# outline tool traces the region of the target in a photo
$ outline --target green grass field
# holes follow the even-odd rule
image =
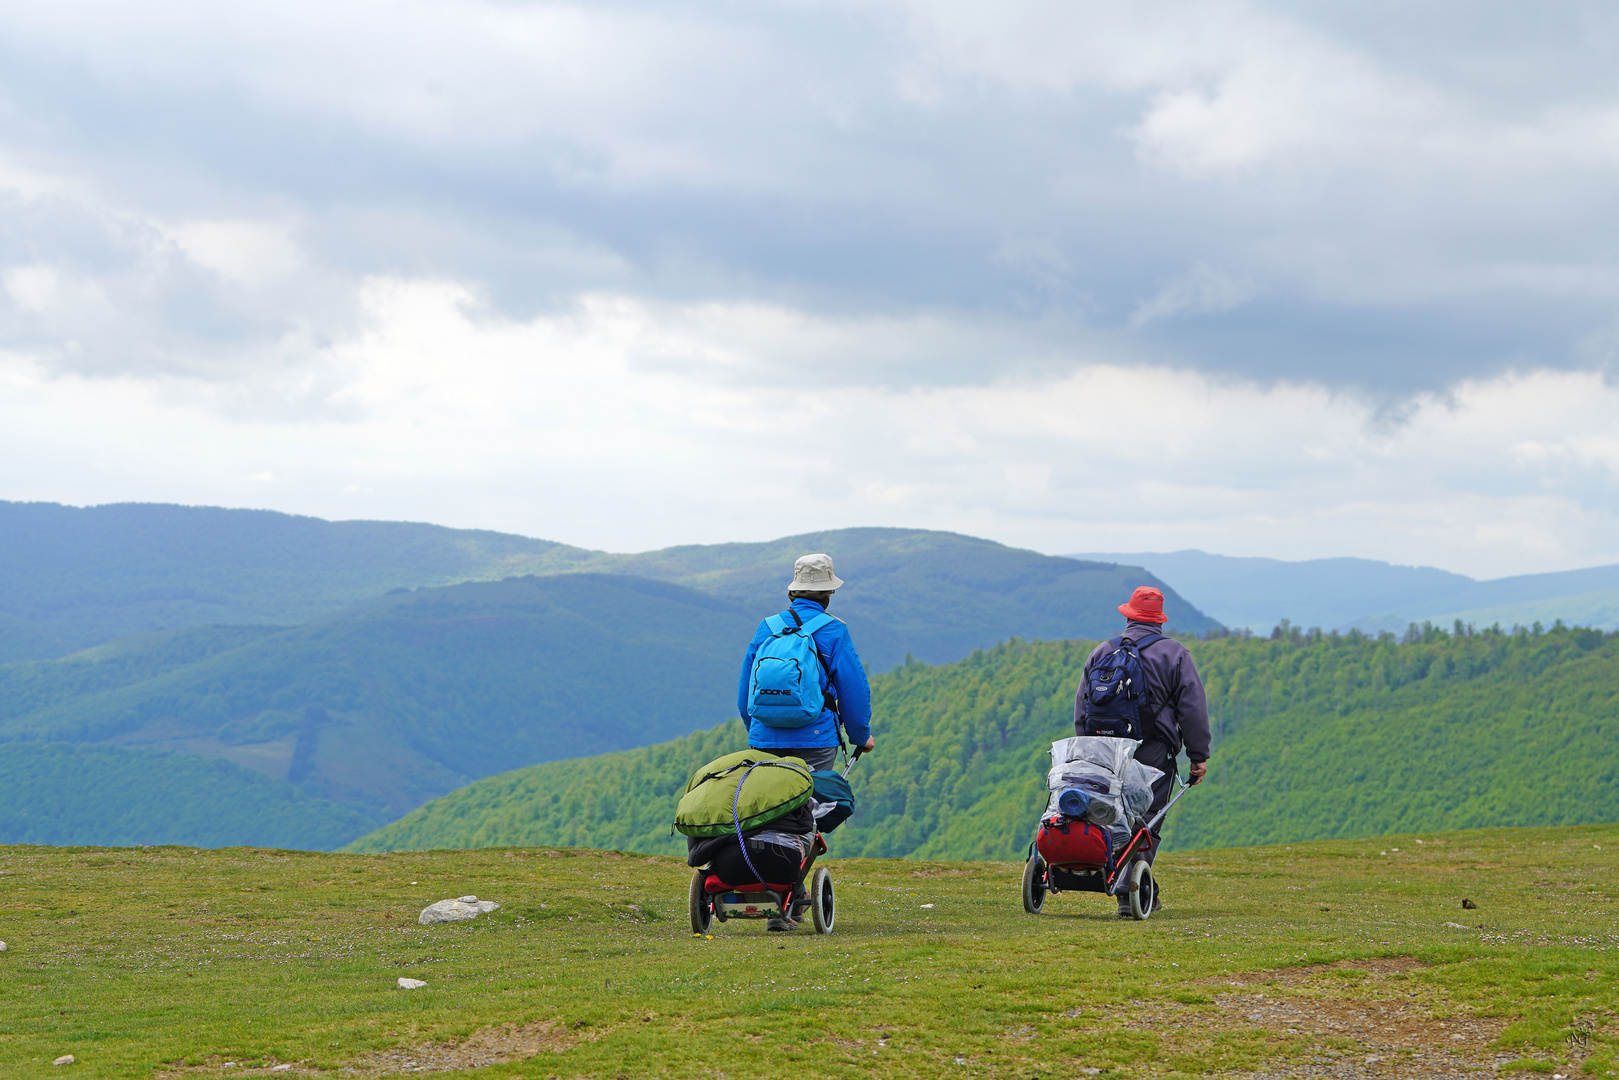
[[[574,850],[507,849],[344,855],[260,850],[0,848],[0,1075],[7,1077],[411,1074],[442,1068],[490,1077],[1130,1077],[1199,1075],[1452,1076],[1470,1069],[1613,1076],[1619,1037],[1619,825],[1539,830],[1490,830],[1166,855],[1159,864],[1167,908],[1147,923],[1118,922],[1098,895],[1054,895],[1040,917],[1021,911],[1018,864],[829,859],[841,901],[834,935],[767,934],[761,924],[716,923],[711,938],[694,938],[685,915],[689,871],[676,859]],[[415,915],[430,901],[471,893],[506,906],[469,924],[419,927]],[[426,981],[426,989],[398,990],[401,975]]]

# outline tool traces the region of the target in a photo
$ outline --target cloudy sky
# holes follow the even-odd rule
[[[0,499],[177,501],[496,528],[620,551],[873,523],[954,529],[1046,551],[1201,549],[1292,558],[1350,554],[1493,576],[1619,561],[1619,12],[1612,4],[1116,2],[485,2],[450,0],[112,3],[12,0],[0,8]]]

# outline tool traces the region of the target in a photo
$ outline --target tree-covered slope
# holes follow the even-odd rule
[[[850,584],[834,602],[870,667],[892,666],[910,652],[949,659],[1017,633],[1067,635],[1072,628],[1117,623],[1113,609],[1135,584],[1153,580],[1131,569],[1055,559],[967,537],[902,530],[848,530],[757,545],[729,545],[607,561],[701,585],[584,571],[409,590],[404,587],[295,626],[204,626],[131,634],[58,659],[0,665],[0,742],[100,743],[175,751],[234,762],[313,796],[342,802],[371,822],[388,820],[474,779],[518,766],[656,743],[732,714],[738,658],[761,617],[780,608],[794,554],[811,548],[833,549]],[[346,559],[358,558],[365,545],[322,532],[327,523],[269,515],[275,528],[294,529],[289,543],[322,538]],[[0,638],[27,654],[41,651],[28,626],[0,620]],[[221,552],[257,559],[262,549],[216,547],[194,553],[204,582]],[[264,522],[224,511],[189,520],[232,523],[253,534]],[[255,587],[274,594],[277,569],[271,564]],[[340,580],[329,559],[324,572],[289,583]],[[1171,594],[1182,621],[1207,622]]]
[[[0,740],[95,743],[163,749],[234,761],[314,795],[350,804],[372,820],[386,820],[476,778],[524,764],[657,742],[734,710],[737,652],[757,623],[733,603],[669,584],[631,577],[565,575],[463,585],[391,595],[296,628],[207,628],[128,639],[56,661],[0,667]],[[192,798],[182,786],[173,799]]]
[[[1210,695],[1230,736],[1220,748],[1197,806],[1177,824],[1176,843],[1182,846],[1230,846],[1447,828],[1576,824],[1619,821],[1619,639],[1596,631],[1556,629],[1549,633],[1451,635],[1430,630],[1424,640],[1397,646],[1389,639],[1347,648],[1328,639],[1257,643],[1258,664],[1233,651],[1219,652],[1210,664]]]
[[[333,849],[376,821],[345,805],[310,797],[294,787],[227,761],[205,759],[187,754],[106,746],[70,746],[59,744],[10,744],[0,748],[0,833],[6,843],[81,845],[180,844],[205,847],[246,846]]]
[[[1189,642],[1209,689],[1217,741],[1209,783],[1188,795],[1169,823],[1168,843],[1182,848],[1501,824],[1565,824],[1619,820],[1619,640],[1593,631],[1556,629],[1546,634],[1451,634],[1433,631],[1399,644],[1392,637],[1283,635],[1271,640],[1234,637]],[[1010,643],[950,665],[907,664],[873,681],[880,751],[856,765],[853,778],[861,812],[834,837],[840,855],[1014,859],[1026,845],[1039,810],[1048,742],[1071,732],[1072,698],[1089,645],[1081,642]],[[676,794],[694,768],[745,743],[735,722],[659,746],[577,761],[562,761],[492,777],[447,796],[356,842],[355,850],[514,844],[583,845],[658,852],[682,850],[668,829]]]
[[[508,534],[399,522],[332,522],[265,511],[135,504],[83,508],[0,502],[0,663],[51,657],[134,633],[220,624],[297,624],[396,589],[576,572],[634,575],[677,584],[736,603],[761,617],[781,605],[795,556],[811,551],[829,551],[850,586],[838,597],[838,613],[858,626],[862,655],[875,670],[887,670],[910,653],[934,663],[952,660],[1010,637],[1057,638],[1101,633],[1116,621],[1115,607],[1139,583],[1165,588],[1170,616],[1180,629],[1198,633],[1217,625],[1141,569],[1052,557],[958,534],[909,529],[849,529],[807,534],[768,542],[686,546],[639,554],[610,554]]]

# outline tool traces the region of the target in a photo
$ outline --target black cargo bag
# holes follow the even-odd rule
[[[806,849],[797,843],[787,844],[751,836],[746,839],[748,859],[744,859],[740,846],[734,841],[714,854],[709,867],[710,872],[728,885],[743,886],[758,882],[769,885],[791,886],[799,880]]]

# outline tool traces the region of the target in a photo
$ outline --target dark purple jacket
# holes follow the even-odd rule
[[[1156,716],[1147,724],[1147,739],[1165,742],[1178,751],[1184,745],[1188,758],[1194,763],[1207,761],[1209,755],[1211,739],[1205,691],[1188,650],[1177,641],[1165,637],[1140,653],[1147,685],[1147,709]],[[1084,735],[1085,704],[1083,680],[1075,699],[1075,734]],[[1146,634],[1160,632],[1160,626],[1131,621],[1123,634],[1137,641]],[[1094,649],[1084,666],[1087,674],[1095,661],[1113,647],[1105,640]]]

